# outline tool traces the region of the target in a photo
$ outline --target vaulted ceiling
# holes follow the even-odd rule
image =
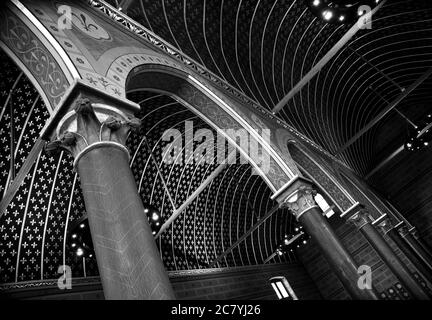
[[[252,0],[248,1],[206,0],[145,0],[119,1],[111,0],[112,5],[120,7],[132,18],[210,70],[265,107],[271,110],[336,43],[353,24],[341,25],[328,24],[311,13],[304,0]],[[401,88],[407,88],[432,66],[432,2],[428,0],[389,0],[374,16],[371,29],[360,30],[336,55],[277,115],[334,154],[352,137],[372,120],[402,93]],[[407,122],[401,115],[394,117],[396,110],[392,112],[338,156],[360,174],[366,174],[404,142],[405,136],[399,134],[389,140],[386,134],[390,122],[396,124],[395,131],[405,130]],[[428,79],[397,106],[398,111],[407,116],[418,115],[419,105],[430,105],[432,98],[432,79]]]
[[[133,0],[127,11],[128,15],[265,107],[271,110],[349,29],[351,25],[339,26],[326,24],[310,13],[303,0],[236,1],[220,0]],[[432,1],[409,1],[393,0],[386,3],[375,16],[372,30],[361,30],[279,113],[280,117],[329,151],[334,153],[400,94],[400,87],[408,87],[432,65]],[[57,277],[57,268],[64,260],[73,267],[75,277],[83,274],[82,262],[70,251],[67,236],[68,226],[86,214],[79,184],[79,178],[73,170],[71,157],[64,153],[53,157],[41,153],[0,221],[0,283]],[[260,177],[251,174],[250,165],[230,165],[225,168],[186,209],[175,222],[157,241],[165,266],[170,270],[205,268],[274,205],[270,198],[270,191]],[[172,212],[169,200],[142,138],[146,135],[176,205],[180,205],[216,169],[216,164],[199,165],[188,163],[178,167],[165,165],[162,160],[162,143],[159,139],[164,129],[174,127],[184,131],[184,120],[194,121],[195,130],[210,127],[172,98],[144,91],[129,92],[128,98],[142,105],[140,116],[146,124],[141,131],[129,135],[128,146],[133,153],[132,169],[143,201],[159,207],[164,221]],[[10,139],[12,130],[15,142],[15,171],[19,170],[49,115],[43,101],[24,74],[3,53],[0,57],[0,149],[0,195],[4,194],[12,173],[10,169]],[[340,155],[342,159],[360,174],[365,174],[403,142],[406,117],[415,122],[430,109],[432,80],[428,79],[396,107],[400,113],[392,112]],[[294,224],[287,212],[280,210],[255,231],[248,239],[222,261],[218,266],[237,266],[261,263],[274,252],[283,235],[292,231]],[[87,262],[87,275],[98,274],[94,259]],[[282,262],[292,257],[275,257]],[[10,114],[9,105],[13,105],[14,115]],[[381,70],[391,81],[374,68]]]

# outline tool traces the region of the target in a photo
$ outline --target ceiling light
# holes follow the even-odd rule
[[[432,128],[432,115],[429,114],[424,117],[424,119],[418,123],[421,124],[413,130],[413,129],[409,130],[407,137],[405,141],[405,146],[406,150],[411,151],[421,150],[428,146],[432,140],[432,133],[430,129]]]
[[[77,238],[77,234],[72,234],[72,238],[74,239]]]
[[[80,228],[84,228],[85,226],[85,224],[83,222],[81,225],[80,223]]]
[[[330,24],[347,24],[356,23],[360,17],[362,17],[369,12],[376,8],[382,1],[376,0],[303,0],[309,8],[310,11],[317,17]]]
[[[85,253],[84,252],[82,248],[78,248],[76,252],[77,256],[81,256]]]

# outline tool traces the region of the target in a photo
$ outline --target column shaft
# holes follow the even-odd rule
[[[422,274],[425,279],[432,283],[432,274],[430,270],[423,260],[421,260],[413,249],[401,236],[397,229],[393,228],[386,233],[396,244],[400,249],[413,264],[416,269]]]
[[[143,208],[142,201],[137,191],[137,187],[129,166],[127,153],[119,147],[107,144],[92,149],[80,157],[77,166],[79,174],[95,250],[105,296],[106,299],[174,299],[174,294],[168,277],[162,262]]]
[[[360,229],[361,232],[383,260],[396,276],[404,287],[408,290],[415,299],[424,300],[428,300],[429,298],[420,285],[414,279],[408,268],[404,265],[393,251],[392,249],[377,230],[369,223],[365,223]]]
[[[372,289],[360,289],[358,285],[359,274],[358,273],[357,267],[353,259],[344,247],[318,208],[311,208],[310,210],[302,214],[298,220],[304,227],[307,232],[316,242],[328,262],[346,289],[351,295],[353,299],[370,300],[376,300],[377,298]]]
[[[423,262],[427,266],[430,271],[432,271],[432,258],[429,253],[429,252],[425,250],[425,249],[418,240],[414,238],[414,237],[411,233],[407,232],[405,234],[405,232],[401,235],[404,239],[412,249],[413,250],[415,251],[417,255]]]

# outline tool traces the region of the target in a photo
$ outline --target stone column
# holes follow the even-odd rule
[[[377,224],[382,230],[386,234],[394,241],[399,248],[412,263],[417,270],[422,274],[425,279],[432,283],[432,273],[428,266],[419,256],[402,236],[399,230],[404,227],[404,223],[402,220],[398,225],[393,225],[392,221],[386,216]]]
[[[324,216],[322,211],[317,205],[314,199],[315,192],[312,188],[312,183],[307,179],[301,177],[297,177],[274,195],[272,198],[277,200],[282,206],[286,206],[302,225],[306,231],[315,241],[334,272],[353,299],[370,300],[376,300],[377,296],[372,289],[362,289],[358,286],[359,276],[358,269],[353,259],[344,247],[334,232]]]
[[[74,157],[74,166],[79,174],[88,218],[105,297],[107,299],[174,299],[174,295],[169,279],[162,262],[151,231],[135,181],[129,166],[129,153],[125,143],[130,128],[139,126],[139,121],[133,117],[134,112],[139,111],[139,106],[126,100],[117,99],[103,92],[90,87],[77,80],[63,99],[49,123],[44,129],[42,135],[45,140],[51,138],[52,142],[47,144],[46,150],[51,152],[60,149],[68,150]]]
[[[345,215],[348,222],[353,224],[364,236],[393,273],[398,278],[400,282],[411,295],[413,298],[421,300],[428,300],[429,298],[419,283],[417,283],[410,271],[402,262],[394,252],[390,246],[378,231],[371,223],[371,219],[368,212],[363,206],[359,205],[357,210],[353,210],[350,215]]]

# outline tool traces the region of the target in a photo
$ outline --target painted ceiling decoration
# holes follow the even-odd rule
[[[130,17],[183,52],[269,110],[273,108],[344,35],[354,23],[331,24],[313,14],[305,0],[275,1],[177,0],[134,0],[121,8]],[[277,115],[281,118],[334,155],[353,137],[432,66],[432,22],[431,18],[432,2],[425,0],[394,0],[385,2],[373,17],[371,29],[360,30],[301,91],[296,94]],[[405,132],[412,109],[431,101],[431,79],[427,79],[386,116],[352,144],[337,156],[362,176],[366,174],[404,142],[404,136],[396,138],[395,146],[382,145],[379,138],[383,135],[387,121],[392,117]],[[109,3],[118,8],[120,3],[113,0]],[[343,3],[350,1],[333,1]]]
[[[79,177],[73,168],[73,158],[64,152],[50,156],[42,151],[0,220],[0,283],[7,283],[58,278],[58,267],[64,263],[70,266],[74,277],[98,276],[97,263],[93,252]],[[270,199],[271,191],[260,176],[253,174],[250,164],[240,164],[227,165],[217,176],[182,212],[178,217],[156,240],[166,269],[171,271],[206,268],[274,206],[275,202]],[[182,205],[201,184],[218,167],[218,163],[198,163],[189,158],[182,164],[169,164],[163,160],[163,148],[167,143],[162,140],[163,132],[169,128],[177,128],[184,138],[186,120],[192,122],[194,132],[204,128],[212,130],[207,124],[181,104],[167,96],[140,90],[128,94],[129,99],[140,104],[142,108],[138,117],[146,124],[139,131],[129,134],[127,145],[131,152],[131,167],[144,204],[152,213],[158,211],[158,221],[163,224],[173,214],[173,206],[158,173],[158,167],[176,208]],[[3,195],[12,178],[11,159],[17,172],[49,116],[46,106],[29,80],[3,51],[0,58],[0,68],[6,72],[0,83],[0,124],[0,144],[4,151],[0,155],[0,190]],[[294,220],[285,209],[279,209],[244,241],[217,263],[218,267],[229,267],[261,264],[274,253],[285,234],[293,232]],[[296,260],[295,254],[291,253],[273,257],[270,263]],[[11,136],[13,136],[14,157],[10,157]]]

